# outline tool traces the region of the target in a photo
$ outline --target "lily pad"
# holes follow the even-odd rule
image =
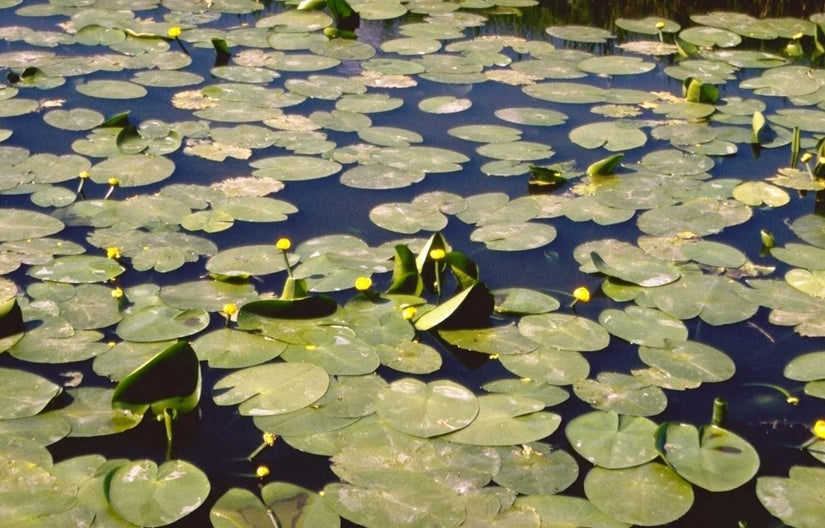
[[[671,344],[685,341],[688,336],[688,330],[681,321],[658,310],[629,305],[624,311],[616,309],[603,310],[599,317],[599,323],[612,334],[631,343],[655,347],[663,347]]]
[[[596,507],[614,519],[634,525],[649,526],[663,525],[678,519],[688,512],[694,501],[694,495],[691,485],[679,477],[673,470],[659,463],[650,462],[646,464],[630,468],[616,469],[593,468],[587,475],[584,482],[585,494]],[[622,489],[625,493],[617,494],[616,489]]]
[[[571,351],[597,351],[606,348],[609,343],[609,335],[603,327],[590,320],[583,317],[565,314],[550,314],[529,315],[522,318],[517,326],[522,335],[543,346]]]
[[[729,491],[743,485],[754,477],[759,467],[759,457],[756,451],[747,441],[735,434],[718,426],[710,425],[699,429],[689,424],[664,424],[663,429],[659,434],[664,434],[664,456],[669,465],[683,478],[696,485],[713,492]]]
[[[613,411],[619,414],[635,416],[653,416],[663,411],[667,405],[667,399],[665,393],[658,387],[650,385],[632,376],[614,372],[603,372],[598,374],[596,379],[587,379],[574,383],[573,388],[577,397],[590,404],[597,409],[605,411]]]
[[[124,465],[115,470],[109,482],[107,495],[112,508],[125,519],[140,526],[154,527],[168,525],[188,515],[206,500],[210,490],[210,484],[206,475],[196,466],[181,460],[168,461],[158,466],[151,460],[139,460]]]
[[[267,416],[281,414],[297,410],[316,402],[327,391],[329,384],[329,376],[325,370],[317,366],[301,363],[273,363],[246,368],[225,376],[216,383],[213,390],[213,399],[218,406],[239,405],[239,413],[249,416]],[[275,384],[272,380],[279,380]]]
[[[497,448],[501,461],[499,471],[494,475],[493,480],[500,485],[524,495],[551,495],[567,489],[578,477],[579,469],[575,459],[566,451],[554,449],[545,444],[535,442],[519,446],[503,447]]]
[[[497,394],[478,396],[478,416],[465,428],[445,435],[445,440],[465,444],[499,446],[532,442],[548,436],[557,429],[561,422],[560,415],[542,411],[544,404],[524,396]]]
[[[377,394],[378,402],[376,411],[380,417],[392,427],[411,435],[426,438],[440,435],[464,428],[475,419],[479,411],[477,400],[474,394],[462,386],[446,380],[424,383],[414,379],[406,378],[392,383]]]
[[[657,426],[654,422],[644,417],[620,415],[613,411],[595,411],[579,416],[570,421],[566,427],[565,433],[571,445],[576,452],[597,466],[609,469],[617,469],[637,466],[653,460],[658,456],[654,439]]]
[[[763,476],[757,479],[756,494],[760,501],[771,514],[781,519],[784,523],[797,528],[815,528],[819,522],[822,509],[825,505],[825,501],[820,492],[825,481],[825,468],[795,466],[790,468],[788,478]]]
[[[27,417],[36,415],[55,397],[62,391],[59,386],[38,375],[15,369],[1,368],[0,373],[0,386],[2,390],[0,398],[3,402],[0,418],[4,420]]]

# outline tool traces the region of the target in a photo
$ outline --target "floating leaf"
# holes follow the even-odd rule
[[[560,416],[549,412],[541,412],[545,404],[523,396],[498,394],[491,394],[478,397],[479,408],[477,417],[466,427],[444,437],[450,441],[465,444],[500,446],[533,442],[548,436],[557,429],[561,421]]]
[[[575,459],[568,452],[561,450],[554,450],[548,445],[536,442],[516,447],[497,447],[501,462],[500,468],[493,478],[496,483],[523,495],[537,495],[546,494],[551,495],[567,489],[578,477],[579,469]]]
[[[528,315],[522,318],[518,324],[518,328],[522,335],[543,346],[571,351],[594,351],[601,350],[609,345],[609,335],[603,327],[588,319],[578,316],[563,314],[551,314]]]
[[[538,348],[538,344],[526,338],[512,325],[479,329],[457,330],[439,330],[439,336],[452,345],[464,349],[492,355],[496,354],[500,355],[519,354],[530,352]]]
[[[163,304],[154,304],[137,309],[125,315],[117,327],[117,335],[125,340],[140,342],[160,341],[180,338],[196,334],[207,327],[209,323],[209,314],[203,310],[182,310]]]
[[[610,333],[631,343],[655,347],[663,347],[673,343],[684,342],[688,336],[688,330],[681,321],[657,310],[635,306],[628,306],[624,311],[616,309],[609,309],[602,311],[599,317],[600,324],[607,329]]]
[[[64,226],[63,222],[43,213],[4,207],[0,212],[0,241],[4,242],[9,241],[25,240],[35,238],[45,237],[59,232],[63,230]]]
[[[759,457],[756,451],[747,441],[735,434],[718,426],[710,425],[698,429],[690,424],[671,424],[663,424],[664,444],[664,457],[668,464],[683,478],[696,485],[713,492],[729,491],[743,485],[754,477],[759,467]]]
[[[249,416],[270,416],[298,410],[315,402],[326,392],[329,385],[329,376],[325,370],[317,366],[301,363],[274,363],[250,367],[225,376],[214,385],[213,398],[217,405],[239,405],[239,413]]]
[[[188,515],[206,500],[210,490],[210,484],[206,475],[194,465],[181,460],[168,461],[158,466],[151,460],[138,460],[121,466],[113,472],[107,488],[107,495],[112,508],[121,516],[128,521],[141,526],[154,527],[168,525]]]
[[[694,498],[692,487],[669,468],[661,464],[651,462],[643,465],[622,469],[607,469],[596,467],[589,471],[584,482],[584,489],[588,499],[600,510],[617,520],[634,525],[653,526],[666,524],[682,517],[693,506]],[[617,494],[616,489],[622,489],[625,493]]]
[[[825,481],[825,469],[816,467],[793,466],[789,471],[789,478],[760,476],[757,480],[756,494],[760,501],[770,513],[789,525],[798,528],[815,528],[820,521],[821,514],[825,501],[820,492]]]
[[[0,419],[5,420],[33,416],[40,412],[61,390],[59,386],[38,375],[15,369],[1,368],[0,373],[0,385],[2,392],[0,399],[3,403],[0,413]]]
[[[565,433],[571,445],[576,452],[597,466],[609,469],[617,469],[637,466],[655,459],[658,455],[654,439],[657,425],[647,418],[635,416],[622,416],[613,411],[595,411],[575,417],[568,424]]]
[[[658,387],[650,385],[632,376],[613,372],[601,372],[595,380],[588,379],[577,382],[573,385],[574,391],[579,398],[600,410],[635,416],[653,416],[663,411],[667,405],[667,399],[665,393]]]
[[[440,435],[461,429],[471,423],[479,412],[479,408],[475,395],[464,387],[453,382],[445,380],[424,383],[409,377],[392,383],[377,394],[378,402],[376,411],[379,417],[394,428],[417,437],[427,438]]]

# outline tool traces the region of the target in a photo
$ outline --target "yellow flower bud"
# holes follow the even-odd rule
[[[372,280],[368,277],[358,277],[355,281],[354,285],[357,290],[363,292],[369,290],[372,285]]]
[[[81,171],[78,175],[80,179],[88,179],[89,177],[89,172],[87,171]]]
[[[290,249],[291,247],[291,241],[287,238],[281,238],[277,240],[276,244],[276,248],[282,251],[286,251]]]
[[[222,312],[226,315],[229,316],[235,315],[233,314],[237,313],[238,309],[237,305],[233,303],[228,303],[223,306]]]
[[[809,152],[805,152],[800,158],[800,161],[804,163],[806,163],[811,160],[812,156],[813,155]]]
[[[588,289],[584,287],[577,287],[573,292],[573,296],[577,301],[584,302],[588,302],[590,299],[590,293]]]
[[[762,229],[760,233],[761,242],[764,248],[772,249],[775,245],[775,239],[773,235],[769,231]]]
[[[106,248],[107,258],[112,259],[118,259],[122,256],[121,255],[118,248],[116,247],[108,247]]]
[[[111,292],[111,296],[115,299],[118,300],[122,298],[124,294],[123,290],[121,288],[117,287]]]
[[[266,432],[268,433],[264,433],[262,437],[263,441],[266,445],[271,446],[274,444],[277,437],[275,434]]]
[[[825,440],[825,419],[821,419],[816,421],[812,429],[812,431],[816,437],[822,440]]]
[[[404,320],[410,321],[416,316],[417,312],[417,308],[414,306],[408,306],[403,308],[401,313]]]
[[[268,467],[264,465],[259,465],[256,469],[255,473],[258,478],[263,478],[269,475],[270,471]]]
[[[442,249],[432,249],[429,253],[430,258],[433,260],[438,261],[443,260],[446,256],[446,252]]]
[[[116,187],[120,185],[120,180],[114,177],[112,177],[108,179],[108,184],[113,187]]]
[[[656,23],[655,27],[659,30],[664,29],[666,25],[665,22],[661,21],[660,21]]]
[[[173,26],[167,31],[167,35],[172,38],[177,38],[180,36],[181,32],[181,28],[177,26]]]

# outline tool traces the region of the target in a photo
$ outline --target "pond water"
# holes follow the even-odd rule
[[[712,526],[820,526],[825,518],[819,485],[825,483],[825,434],[801,450],[824,411],[825,220],[817,140],[825,133],[822,14],[808,2],[584,2],[515,0],[350,2],[362,14],[356,40],[324,37],[335,24],[330,10],[296,11],[294,3],[233,0],[0,2],[0,345],[0,453],[5,475],[24,475],[0,490],[0,510],[18,526],[104,526],[247,527],[292,526]],[[136,410],[121,379],[137,379],[130,397],[191,396],[194,379],[184,365],[168,377],[140,366],[174,348],[198,355],[202,387],[197,409],[175,419],[170,457],[163,422],[112,408],[112,400]],[[426,277],[442,238],[448,243],[443,289],[381,294],[394,286],[398,244],[421,256],[412,276]],[[303,297],[275,302],[288,280],[285,255],[296,280],[338,304],[335,314],[294,315]],[[249,461],[265,430],[282,437]],[[710,426],[716,400],[727,402],[727,419]],[[791,505],[780,520],[768,505],[781,499]],[[804,160],[791,162],[795,126]],[[619,154],[614,170],[598,171],[601,162]],[[355,290],[358,277],[372,278],[366,294]],[[530,178],[556,170],[552,186]],[[154,482],[153,463],[171,475]],[[497,309],[486,311],[486,291],[492,292]],[[15,323],[13,306],[20,306],[24,332]],[[282,253],[274,243],[287,237],[292,246]]]

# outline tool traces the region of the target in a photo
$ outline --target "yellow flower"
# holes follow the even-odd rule
[[[262,439],[263,437],[263,441],[266,445],[271,446],[275,443],[277,436],[272,433],[263,433]]]
[[[769,231],[762,229],[760,233],[761,242],[764,248],[772,249],[775,245],[775,239],[773,235]]]
[[[264,465],[259,465],[256,469],[255,473],[258,478],[263,478],[269,475],[270,471],[268,467]]]
[[[228,303],[223,306],[222,312],[227,316],[231,316],[237,313],[238,309],[237,305],[233,303]]]
[[[416,316],[417,312],[417,308],[414,306],[408,306],[403,308],[401,313],[404,320],[410,321]]]
[[[121,288],[117,287],[111,292],[111,296],[115,299],[118,300],[122,298],[124,294],[123,290]]]
[[[108,179],[108,184],[113,187],[116,187],[120,185],[120,180],[114,177],[112,177]]]
[[[291,247],[291,241],[287,238],[281,238],[277,240],[276,244],[276,248],[282,251],[286,251],[290,249]]]
[[[801,156],[800,160],[802,163],[806,163],[811,160],[812,156],[812,155],[810,152],[806,152]]]
[[[812,429],[812,431],[816,437],[822,440],[825,440],[825,419],[821,419],[816,421]]]
[[[80,179],[84,179],[84,180],[89,178],[89,172],[87,171],[81,171],[78,175]]]
[[[573,296],[577,301],[586,302],[590,301],[590,293],[588,289],[584,287],[577,287],[573,292]]]
[[[107,247],[106,250],[107,258],[112,259],[118,259],[122,256],[121,255],[118,248],[116,247]]]
[[[446,256],[446,252],[442,249],[432,249],[429,253],[430,258],[433,260],[438,261],[443,260]]]
[[[363,292],[369,290],[372,285],[372,280],[368,277],[358,277],[355,281],[354,285],[357,290]]]
[[[655,27],[659,30],[664,29],[666,25],[665,22],[661,21],[660,21],[656,23]]]
[[[181,32],[181,28],[177,26],[172,26],[167,32],[168,36],[172,38],[177,38],[180,36]]]

